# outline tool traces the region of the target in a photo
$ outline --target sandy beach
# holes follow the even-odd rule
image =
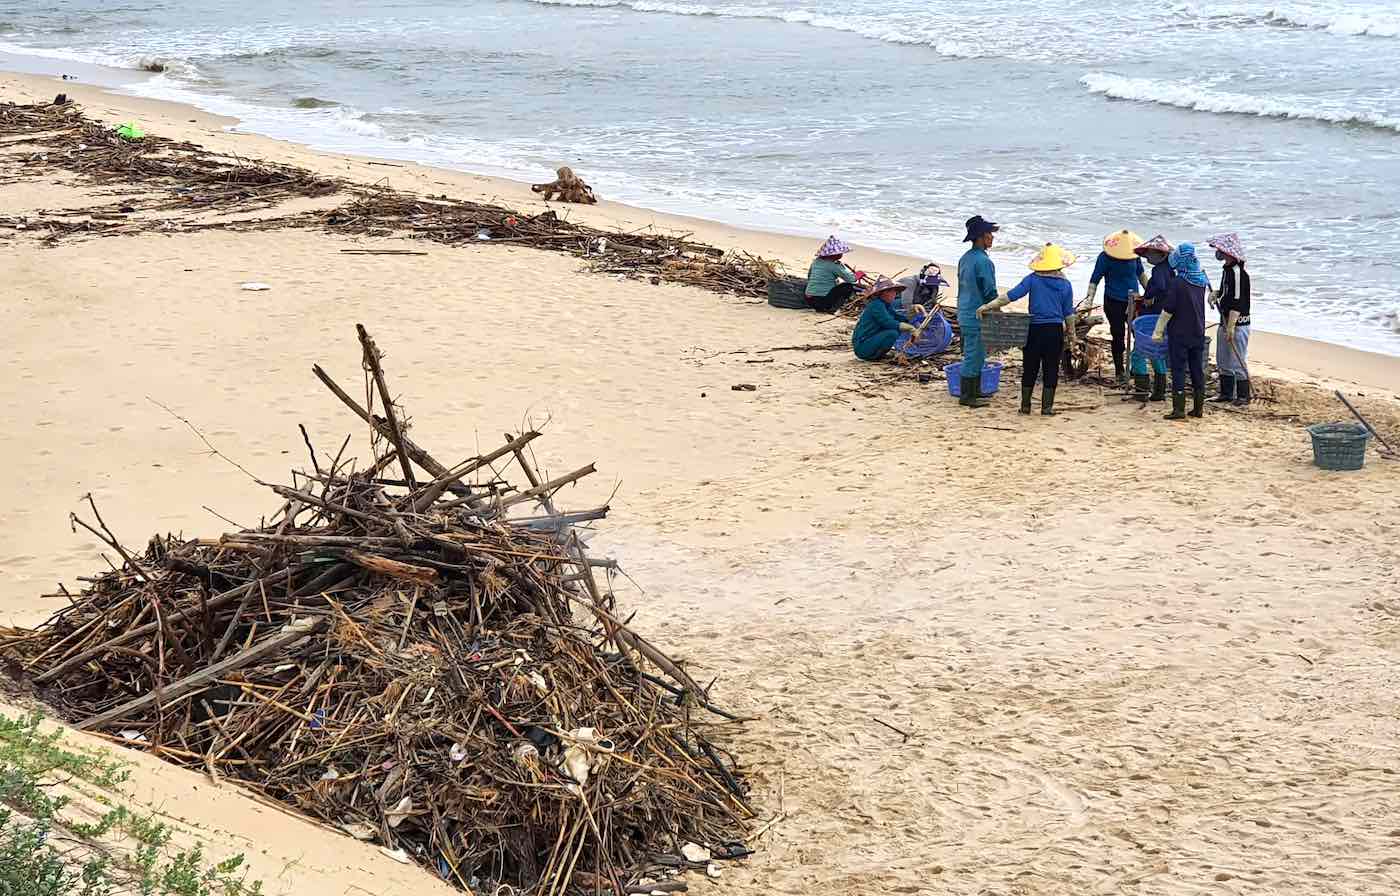
[[[1094,386],[1063,386],[1058,418],[1018,417],[1007,382],[987,412],[961,410],[938,384],[882,381],[844,349],[791,350],[845,341],[850,324],[694,289],[592,275],[572,256],[484,243],[463,249],[391,238],[349,241],[311,230],[134,235],[40,244],[32,232],[0,230],[6,289],[0,320],[11,339],[0,396],[12,412],[0,438],[7,485],[0,511],[0,587],[6,624],[36,624],[61,604],[54,587],[102,566],[97,541],[71,532],[66,517],[90,491],[114,530],[138,545],[154,532],[214,535],[275,510],[274,498],[208,449],[177,414],[255,476],[275,480],[301,461],[299,423],[322,443],[339,443],[354,423],[310,375],[313,362],[352,377],[360,366],[354,323],[373,329],[408,408],[422,413],[415,440],[466,456],[521,426],[547,424],[546,466],[558,473],[596,459],[600,472],[568,498],[579,507],[618,491],[596,544],[624,565],[618,600],[647,634],[710,679],[725,706],[754,717],[737,744],[771,826],[751,860],[691,889],[734,894],[1393,894],[1400,885],[1400,519],[1400,464],[1371,454],[1364,471],[1330,474],[1313,467],[1305,424],[1349,418],[1328,390],[1344,388],[1393,441],[1400,441],[1400,359],[1259,332],[1250,359],[1276,385],[1279,403],[1169,426],[1160,405],[1125,404]],[[450,893],[427,874],[205,778],[138,755],[132,786],[141,801],[248,855],[269,894]],[[34,75],[0,75],[0,101],[36,103],[64,90],[98,120],[138,119],[149,133],[395,189],[493,201],[531,213],[546,207],[522,184],[394,162],[336,156],[226,129],[232,121]],[[570,219],[615,229],[660,228],[805,268],[813,242],[605,203],[566,209]],[[90,205],[92,187],[54,177],[0,177],[4,216]],[[860,249],[852,257],[863,269],[894,274],[923,262]],[[342,255],[340,249],[408,247],[422,256]]]

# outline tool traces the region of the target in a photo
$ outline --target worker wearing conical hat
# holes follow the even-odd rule
[[[1250,278],[1245,266],[1245,252],[1238,234],[1230,233],[1211,238],[1207,244],[1213,248],[1217,259],[1223,262],[1220,289],[1212,294],[1211,301],[1219,310],[1221,319],[1217,334],[1216,361],[1220,378],[1220,392],[1216,402],[1231,402],[1237,406],[1247,406],[1251,399],[1251,386],[1248,373],[1247,358],[1250,329]]]
[[[1092,304],[1100,282],[1104,282],[1104,312],[1110,324],[1115,375],[1120,385],[1127,385],[1124,361],[1129,304],[1138,294],[1147,281],[1144,264],[1134,251],[1142,242],[1141,237],[1125,229],[1110,234],[1104,239],[1103,248],[1096,261],[1087,295]]]
[[[852,333],[852,347],[856,357],[866,361],[876,361],[885,358],[893,347],[901,332],[912,332],[916,329],[902,314],[894,309],[893,304],[905,287],[881,276],[870,290],[869,299]],[[922,306],[915,305],[915,310],[923,312]]]
[[[804,297],[809,307],[820,312],[832,313],[841,309],[852,297],[864,273],[853,270],[842,262],[842,257],[851,250],[849,244],[833,235],[828,238],[817,251],[816,256],[809,269]]]
[[[1023,375],[1020,414],[1030,414],[1034,388],[1042,370],[1044,378],[1041,406],[1042,416],[1053,416],[1060,355],[1066,344],[1066,333],[1073,335],[1075,315],[1073,287],[1063,273],[1077,258],[1059,245],[1047,243],[1029,264],[1032,273],[1007,292],[1007,298],[1014,301],[1029,296],[1030,325],[1023,349]]]
[[[1151,266],[1151,272],[1144,287],[1144,291],[1138,302],[1135,317],[1158,313],[1166,297],[1174,272],[1167,260],[1174,247],[1163,236],[1159,235],[1137,246],[1135,253]],[[1168,366],[1165,358],[1149,358],[1135,347],[1131,354],[1131,367],[1135,396],[1140,401],[1165,401]],[[1152,373],[1149,385],[1149,368]]]

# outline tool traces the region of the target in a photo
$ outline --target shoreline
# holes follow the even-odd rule
[[[692,234],[695,239],[728,250],[743,250],[782,262],[793,274],[803,274],[817,239],[727,224],[702,217],[668,213],[602,199],[594,207],[541,202],[524,181],[366,155],[318,150],[300,143],[237,129],[237,118],[214,114],[188,104],[129,95],[112,86],[101,86],[45,74],[0,69],[0,86],[6,98],[27,102],[46,102],[61,91],[83,106],[91,117],[111,123],[135,117],[152,132],[208,146],[212,150],[239,153],[302,166],[318,172],[364,182],[387,180],[391,186],[423,193],[453,191],[477,201],[502,203],[518,210],[536,213],[548,209],[579,223],[621,230],[646,228]],[[1251,360],[1263,375],[1329,388],[1360,387],[1385,390],[1400,399],[1400,357],[1301,337],[1256,330],[1252,333]],[[854,266],[896,276],[916,270],[929,260],[852,243]],[[957,260],[936,260],[955,289]],[[1009,258],[993,254],[1005,276]]]
[[[909,369],[857,361],[844,340],[850,320],[778,309],[691,283],[599,273],[573,246],[472,240],[475,228],[413,209],[376,226],[333,227],[324,215],[383,180],[396,191],[517,207],[522,216],[547,208],[520,183],[309,150],[290,143],[223,130],[229,122],[176,105],[139,102],[68,84],[92,121],[136,120],[152,134],[200,145],[191,169],[152,175],[121,152],[76,150],[76,132],[47,133],[48,115],[25,116],[7,144],[0,252],[9,262],[7,321],[14,333],[0,399],[20,411],[0,436],[12,496],[0,506],[0,588],[9,622],[31,626],[63,607],[113,548],[69,520],[89,494],[116,540],[137,549],[153,532],[208,539],[258,525],[286,501],[265,487],[294,471],[367,466],[364,422],[314,374],[317,367],[349,395],[374,390],[354,324],[364,324],[381,350],[388,389],[416,446],[460,470],[509,433],[544,430],[530,457],[544,482],[596,470],[556,492],[561,510],[608,509],[589,546],[620,565],[603,583],[617,612],[745,721],[727,738],[762,821],[746,841],[756,852],[704,886],[720,896],[1006,892],[1133,892],[1163,896],[1240,881],[1274,893],[1306,886],[1321,896],[1394,893],[1376,874],[1395,852],[1392,763],[1400,722],[1395,659],[1399,465],[1371,450],[1361,471],[1320,470],[1305,425],[1348,416],[1330,392],[1270,380],[1271,400],[1248,410],[1209,405],[1202,419],[1166,423],[1162,404],[1127,402],[1095,377],[1060,383],[1056,416],[1017,413],[1018,351],[991,406],[973,412]],[[450,893],[437,874],[243,788],[160,760],[168,735],[148,730],[149,748],[131,750],[133,808],[177,814],[192,836],[243,854],[268,894]],[[651,225],[804,265],[813,243],[608,204],[550,209],[608,231]],[[216,152],[339,178],[338,191],[227,190],[203,164]],[[1385,362],[1326,346],[1298,347],[1262,336],[1276,362],[1297,364],[1312,349],[1324,371],[1387,382]],[[1346,387],[1383,433],[1400,433],[1400,401],[1369,385]],[[568,728],[570,706],[553,700],[512,714],[522,724]],[[2,79],[5,99],[51,101],[57,81]],[[389,769],[356,760],[352,786],[365,786],[367,815]],[[902,259],[863,252],[851,259],[893,273]],[[506,466],[473,469],[477,483],[517,479]],[[363,637],[337,625],[349,665]],[[245,618],[266,635],[265,609],[250,601]],[[372,719],[391,709],[387,694],[364,704]],[[324,699],[305,694],[286,704],[302,714]],[[490,225],[505,213],[492,208],[463,220]],[[426,752],[425,775],[447,768]]]

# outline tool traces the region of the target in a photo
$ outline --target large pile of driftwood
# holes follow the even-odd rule
[[[768,281],[782,272],[778,263],[744,253],[731,253],[691,240],[688,235],[651,231],[613,231],[572,223],[551,211],[530,215],[499,205],[436,197],[324,177],[300,168],[237,157],[150,135],[134,142],[85,117],[76,104],[0,105],[0,179],[60,173],[118,197],[100,206],[27,216],[0,216],[0,227],[27,232],[51,243],[76,236],[114,236],[145,232],[186,233],[213,230],[265,230],[312,228],[345,235],[401,237],[463,247],[505,243],[567,253],[583,259],[594,271],[636,279],[692,285],[719,293],[764,297]],[[273,209],[293,198],[330,198],[345,197],[335,208],[248,217],[249,212]]]
[[[568,514],[554,505],[555,492],[593,472],[592,465],[543,481],[530,460],[534,431],[511,438],[500,448],[447,467],[410,439],[406,415],[394,405],[374,340],[360,327],[367,401],[362,405],[318,366],[320,380],[369,427],[374,457],[367,467],[311,451],[311,468],[272,488],[283,503],[265,524],[212,539],[155,537],[139,555],[123,546],[92,505],[89,519],[72,518],[107,544],[118,559],[39,628],[0,630],[0,647],[12,671],[76,726],[251,787],[467,889],[490,893],[625,893],[684,890],[684,881],[663,879],[681,869],[748,854],[739,842],[752,813],[737,760],[718,743],[724,727],[735,722],[682,667],[615,617],[610,594],[594,573],[613,564],[588,556],[576,527],[606,514],[606,506]],[[506,480],[511,469],[525,478],[518,489]]]

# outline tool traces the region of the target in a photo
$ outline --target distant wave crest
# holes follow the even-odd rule
[[[1263,19],[1267,24],[1283,27],[1322,30],[1341,35],[1392,38],[1400,37],[1400,15],[1340,13],[1330,14],[1303,10],[1276,8],[1268,12]]]
[[[659,0],[528,0],[539,5],[598,8],[622,8],[637,12],[700,17],[766,19],[843,32],[891,44],[928,47],[940,55],[952,58],[973,59],[996,55],[962,43],[915,30],[904,31],[878,19],[847,15],[838,16],[803,10],[787,10],[757,6],[711,6],[702,4],[672,3]]]
[[[1371,128],[1400,133],[1400,118],[1364,112],[1310,107],[1304,100],[1251,95],[1219,91],[1187,82],[1175,82],[1123,76],[1104,72],[1094,72],[1081,77],[1080,81],[1090,92],[1117,99],[1154,103],[1207,113],[1249,115],[1268,118],[1314,121],[1329,124]]]

